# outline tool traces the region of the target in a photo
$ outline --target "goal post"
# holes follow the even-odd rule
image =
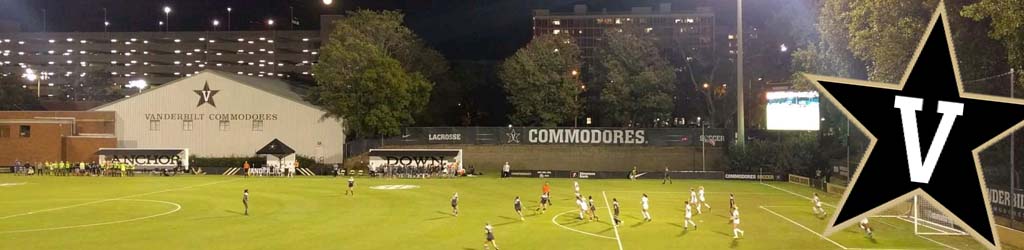
[[[810,180],[808,177],[798,176],[800,175],[789,174],[788,177],[788,182],[796,184],[806,186],[810,186]]]
[[[915,226],[915,234],[922,235],[967,235],[967,232],[960,226],[955,223],[954,220],[942,212],[930,202],[925,199],[921,199],[916,195],[912,198],[913,204],[913,214],[912,218]]]

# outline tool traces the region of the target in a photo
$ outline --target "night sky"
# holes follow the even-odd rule
[[[267,29],[265,22],[269,17],[275,20],[277,29],[290,29],[288,20],[291,5],[295,18],[301,23],[294,29],[319,30],[318,16],[322,14],[336,14],[355,9],[401,10],[407,14],[407,25],[450,60],[501,60],[529,41],[531,34],[531,10],[544,8],[556,11],[571,11],[574,4],[586,3],[591,11],[626,11],[635,6],[649,6],[656,7],[658,3],[671,2],[675,10],[691,10],[698,6],[714,6],[721,26],[734,18],[735,1],[692,0],[688,1],[661,1],[639,0],[632,1],[500,0],[336,0],[327,8],[320,0],[121,0],[0,0],[0,20],[19,22],[22,31],[42,31],[42,8],[47,10],[47,31],[82,32],[103,30],[103,8],[107,9],[107,19],[111,22],[110,31],[158,31],[158,21],[164,20],[163,5],[171,6],[170,30],[211,30],[211,20],[219,19],[223,30],[227,25],[227,7],[232,7],[231,24],[233,30]]]

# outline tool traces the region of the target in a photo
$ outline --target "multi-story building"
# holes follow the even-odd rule
[[[36,92],[36,85],[40,86],[39,92],[43,98],[73,99],[66,94],[82,83],[76,80],[95,73],[110,74],[110,85],[126,89],[130,81],[144,80],[150,85],[158,85],[177,79],[194,75],[205,69],[214,69],[239,75],[291,79],[310,79],[312,65],[316,60],[321,39],[321,30],[297,31],[205,31],[183,32],[34,32],[0,33],[0,74],[22,76],[29,68],[39,76],[35,82],[25,79],[23,87]]]
[[[573,12],[563,13],[554,13],[546,9],[534,10],[533,25],[533,37],[549,34],[568,34],[576,39],[577,44],[582,50],[582,58],[588,59],[593,57],[599,44],[600,37],[608,30],[619,28],[625,25],[631,25],[656,34],[660,37],[673,39],[689,49],[694,50],[713,48],[714,29],[715,16],[710,8],[698,8],[694,11],[681,12],[672,10],[671,4],[660,4],[657,11],[650,7],[634,7],[630,12],[588,12],[586,5],[575,5]]]

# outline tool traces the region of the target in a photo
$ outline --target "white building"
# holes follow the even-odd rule
[[[115,134],[118,139],[118,148],[187,148],[197,157],[243,157],[254,156],[255,152],[276,138],[295,150],[297,155],[314,158],[323,163],[341,163],[343,158],[344,128],[341,119],[327,118],[322,109],[304,100],[303,95],[287,83],[276,79],[251,77],[213,70],[205,70],[193,76],[179,79],[150,89],[137,95],[94,108],[95,111],[115,111]]]

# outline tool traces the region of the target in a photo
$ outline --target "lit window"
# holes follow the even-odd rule
[[[230,127],[230,121],[228,120],[223,120],[219,121],[219,130],[222,131],[229,131]]]
[[[19,136],[22,137],[31,137],[31,127],[28,125],[21,125],[19,128]]]
[[[552,31],[554,35],[555,34],[559,34],[561,30],[557,29],[556,29]]]
[[[183,120],[182,126],[182,130],[185,131],[192,131],[193,129],[193,120]]]
[[[264,126],[263,120],[253,120],[252,123],[252,131],[256,132],[263,131],[263,124]]]
[[[149,130],[152,131],[159,131],[160,129],[160,120],[150,120],[149,126]]]
[[[560,20],[553,20],[552,23],[554,25],[559,25],[561,24]]]

